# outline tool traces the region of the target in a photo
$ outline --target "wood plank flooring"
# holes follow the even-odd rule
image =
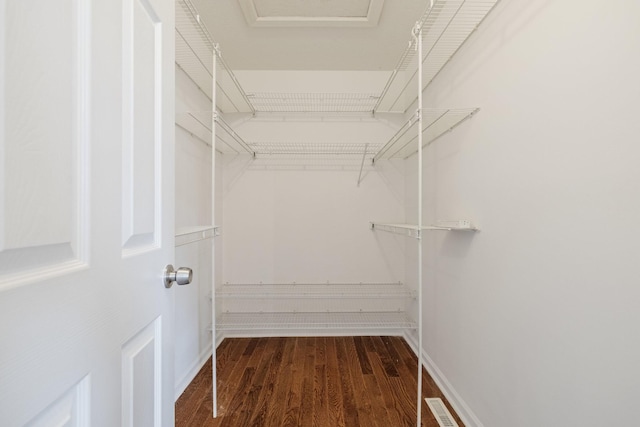
[[[211,363],[206,364],[176,403],[176,427],[183,427],[360,427],[399,427],[416,425],[417,359],[406,342],[401,337],[292,337],[288,338],[241,338],[225,339],[218,349],[218,418],[212,418]],[[423,397],[441,397],[461,427],[462,423],[428,374],[423,370]],[[423,399],[422,404],[422,427],[439,427]]]

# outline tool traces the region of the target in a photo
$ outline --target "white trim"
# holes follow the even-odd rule
[[[181,380],[176,383],[174,393],[174,402],[178,400],[178,399],[194,379],[198,373],[206,363],[211,356],[212,352],[210,348],[204,350],[192,364],[190,368]]]
[[[362,28],[375,27],[378,25],[384,2],[384,0],[370,0],[368,12],[366,17],[339,17],[323,16],[314,17],[292,16],[274,16],[262,17],[258,15],[254,5],[254,0],[238,0],[248,25],[252,27],[358,27]]]
[[[281,337],[325,337],[344,336],[348,337],[353,336],[390,336],[405,337],[405,330],[400,328],[396,329],[373,329],[369,330],[357,329],[339,329],[331,328],[320,330],[310,330],[302,328],[287,330],[280,329],[258,330],[231,330],[223,331],[225,338],[258,338]]]
[[[206,348],[191,365],[191,367],[181,380],[177,382],[174,391],[174,401],[177,401],[178,399],[195,378],[205,364],[212,355],[212,348]],[[216,348],[220,346],[224,338],[221,333],[216,336]]]
[[[485,427],[472,410],[457,392],[442,372],[435,363],[423,349],[422,351],[422,362],[424,367],[451,405],[466,427]],[[416,338],[409,334],[405,333],[403,337],[417,356],[417,347]]]

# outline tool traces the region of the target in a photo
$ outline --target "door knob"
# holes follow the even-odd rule
[[[192,279],[193,273],[191,268],[184,267],[180,267],[176,270],[174,270],[174,267],[170,264],[164,268],[163,276],[164,284],[166,288],[170,288],[174,282],[180,285],[186,285],[190,283]]]

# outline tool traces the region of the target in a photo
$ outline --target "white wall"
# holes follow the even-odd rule
[[[211,322],[211,275],[212,243],[210,239],[177,247],[175,254],[175,265],[193,268],[194,275],[192,283],[186,286],[175,287],[175,372],[176,398],[186,388],[202,364],[211,355],[211,335],[209,329]],[[176,227],[211,225],[211,148],[202,141],[176,126],[176,187]],[[180,69],[176,69],[176,112],[211,110],[210,101],[206,98]]]
[[[384,217],[387,221],[403,217],[402,203],[394,197],[378,174],[370,173],[360,187],[356,187],[357,172],[315,171],[246,171],[224,200],[225,232],[224,251],[224,281],[232,283],[324,283],[328,281],[335,283],[383,282],[403,280],[403,274],[401,253],[394,253],[376,243],[377,235],[368,229],[369,221]]]
[[[400,221],[404,218],[402,165],[387,164],[368,172],[358,188],[359,158],[354,166],[334,171],[331,162],[313,164],[310,171],[302,166],[291,167],[277,161],[264,164],[259,161],[247,163],[247,158],[230,158],[225,173],[224,219],[224,281],[232,283],[323,283],[382,282],[403,280],[404,274],[402,248],[380,245],[377,235],[369,230],[369,221]],[[321,142],[354,143],[383,142],[391,136],[396,128],[394,124],[364,116],[360,119],[350,120],[304,115],[285,119],[272,115],[259,115],[256,119],[246,122],[238,121],[236,130],[247,142]],[[377,92],[383,86],[388,73],[285,72],[245,72],[236,73],[248,92]],[[239,162],[245,169],[235,167]]]
[[[637,425],[636,401],[640,393],[640,342],[637,331],[640,320],[640,288],[636,269],[640,252],[640,143],[640,106],[640,3],[636,1],[548,1],[510,0],[501,3],[426,92],[426,106],[451,107],[481,107],[479,114],[431,146],[425,154],[425,221],[465,218],[477,222],[481,232],[433,234],[425,239],[424,349],[459,398],[471,408],[470,424],[498,427]],[[415,191],[415,159],[407,161],[408,205]]]

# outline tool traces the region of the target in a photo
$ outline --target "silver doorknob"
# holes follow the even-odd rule
[[[164,282],[165,288],[170,288],[174,282],[180,285],[186,285],[191,283],[192,278],[193,274],[192,269],[185,267],[181,267],[174,271],[174,267],[170,264],[165,267],[163,275]]]

